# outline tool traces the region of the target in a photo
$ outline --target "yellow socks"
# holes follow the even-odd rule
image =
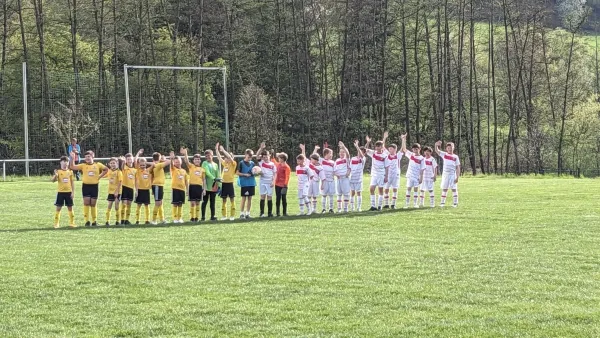
[[[152,219],[154,222],[157,221],[157,217],[159,212],[159,207],[155,205],[153,209],[153,215]]]
[[[126,212],[127,206],[125,204],[121,204],[119,212],[121,220],[125,220],[126,218]]]
[[[164,205],[162,204],[161,204],[158,210],[158,219],[162,221],[165,221],[164,209]]]
[[[175,205],[172,205],[172,216],[173,220],[177,220],[178,219],[177,216],[177,208],[179,208]]]
[[[149,221],[150,213],[149,209],[149,205],[144,205],[144,207],[145,221],[147,222]]]
[[[230,217],[235,217],[236,210],[235,205],[235,204],[232,200],[230,210]]]
[[[195,212],[196,218],[199,218],[200,212],[200,204],[197,204],[195,207]]]
[[[97,206],[90,206],[91,210],[92,218],[92,223],[96,222],[97,220],[98,210]]]
[[[227,217],[227,204],[225,199],[224,198],[222,205],[222,217]]]
[[[141,204],[137,204],[136,211],[136,222],[139,222],[140,220]]]
[[[109,223],[110,223],[111,213],[111,209],[109,209],[111,208],[107,209],[106,214],[106,222]]]
[[[74,213],[71,209],[69,212],[68,210],[69,218],[69,226],[74,227],[75,227],[74,217]]]
[[[60,211],[55,211],[54,220],[54,227],[57,228],[59,227],[60,219]]]
[[[116,222],[119,223],[120,223],[121,219],[121,211],[123,210],[119,209],[117,210],[116,211]]]
[[[128,220],[130,219],[131,211],[131,204],[130,204],[126,206],[126,218],[124,219]]]
[[[195,207],[196,206],[192,205],[190,207],[190,219],[193,220],[194,220],[196,216],[195,215]]]
[[[84,219],[86,223],[89,222],[90,218],[90,206],[88,205],[84,205],[83,210],[84,208]]]

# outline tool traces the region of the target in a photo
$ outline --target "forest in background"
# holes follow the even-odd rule
[[[395,143],[406,130],[410,141],[430,146],[438,139],[455,142],[466,170],[475,173],[528,173],[581,170],[585,175],[597,175],[600,168],[600,114],[598,73],[597,1],[567,0],[346,0],[340,1],[318,0],[136,0],[0,0],[0,117],[0,158],[24,158],[22,62],[27,62],[30,158],[52,158],[64,154],[67,137],[79,137],[84,148],[103,156],[125,153],[128,149],[123,65],[228,66],[227,83],[232,152],[238,153],[265,140],[273,148],[295,154],[298,143],[319,144],[380,135],[388,129]],[[219,72],[135,70],[129,75],[134,146],[164,152],[185,145],[196,151],[212,147],[224,137],[224,96]]]

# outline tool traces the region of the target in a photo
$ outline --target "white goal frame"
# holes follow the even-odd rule
[[[229,150],[229,125],[228,108],[227,85],[227,70],[225,66],[221,67],[199,67],[189,66],[185,67],[177,66],[142,66],[130,65],[124,64],[125,92],[127,115],[128,138],[129,152],[133,154],[132,133],[132,128],[131,113],[129,91],[129,86],[128,69],[148,69],[171,70],[188,70],[211,71],[222,71],[222,76],[224,95],[224,110],[225,132],[225,148]]]

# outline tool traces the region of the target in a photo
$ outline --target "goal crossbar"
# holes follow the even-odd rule
[[[222,71],[223,90],[224,98],[224,109],[225,131],[225,145],[226,149],[229,149],[229,123],[228,110],[227,87],[227,70],[226,66],[220,67],[184,66],[150,66],[130,65],[124,64],[125,95],[126,101],[127,120],[128,130],[129,130],[128,137],[129,152],[133,153],[132,127],[131,114],[129,91],[129,86],[128,69],[145,69],[168,70],[186,70]]]

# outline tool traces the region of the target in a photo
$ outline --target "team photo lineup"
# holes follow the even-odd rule
[[[68,207],[69,227],[76,227],[74,210],[75,178],[82,175],[83,214],[85,226],[99,226],[97,199],[103,199],[99,187],[101,179],[108,180],[107,202],[104,225],[168,224],[164,209],[166,171],[170,172],[171,187],[172,223],[184,223],[183,206],[189,201],[189,222],[206,221],[208,206],[210,214],[209,220],[216,221],[216,198],[222,199],[221,220],[249,219],[254,195],[260,196],[260,217],[288,216],[287,195],[291,172],[289,154],[266,150],[266,143],[261,143],[257,152],[247,148],[240,163],[217,142],[214,152],[210,149],[190,157],[186,148],[181,148],[178,155],[172,150],[167,157],[157,152],[153,153],[151,162],[142,157],[144,150],[111,158],[106,165],[94,161],[94,151],[85,151],[83,163],[79,163],[79,146],[74,142],[68,147],[69,155],[60,158],[60,168],[54,171],[52,182],[58,182],[54,227],[60,228],[61,207]],[[461,170],[460,159],[454,152],[454,144],[448,141],[442,150],[442,141],[435,142],[434,149],[415,143],[408,148],[405,134],[401,135],[401,146],[385,143],[389,135],[386,131],[381,140],[373,141],[366,135],[364,146],[356,139],[351,151],[342,141],[338,142],[338,157],[334,160],[334,150],[316,145],[309,155],[304,144],[299,145],[300,152],[295,158],[295,173],[297,180],[297,200],[300,216],[318,213],[334,213],[361,212],[363,208],[363,181],[368,157],[371,163],[369,188],[370,206],[366,210],[396,209],[401,176],[402,160],[406,158],[406,191],[404,208],[425,207],[425,195],[429,196],[428,207],[435,208],[435,184],[439,172],[434,150],[442,162],[440,189],[441,193],[439,207],[445,207],[449,190],[452,194],[452,207],[458,207],[458,182]],[[241,199],[239,216],[236,213],[236,189]],[[134,220],[132,218],[132,204],[136,204]],[[273,208],[273,197],[275,197],[275,214]],[[151,200],[154,205],[150,216]]]

